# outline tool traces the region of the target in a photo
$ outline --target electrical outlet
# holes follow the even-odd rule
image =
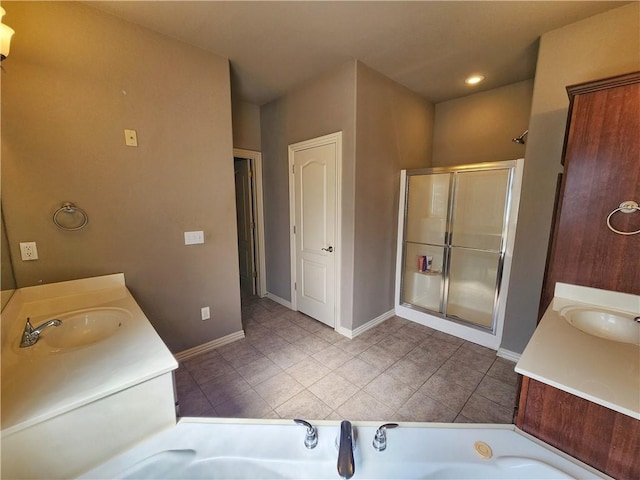
[[[201,320],[207,320],[211,318],[210,315],[210,307],[208,306],[201,308]]]
[[[37,251],[36,242],[20,242],[21,259],[24,261],[30,261],[38,259],[38,255]]]

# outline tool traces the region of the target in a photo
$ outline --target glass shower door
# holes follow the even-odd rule
[[[396,312],[400,316],[452,335],[495,349],[500,346],[503,330],[508,281],[512,258],[524,159],[496,162],[407,170],[401,172],[401,201],[398,240],[396,290]]]
[[[444,277],[446,258],[448,216],[451,184],[451,173],[444,174],[416,175],[408,177],[407,184],[408,194],[406,204],[405,225],[404,263],[401,293],[401,302],[430,310],[441,312],[443,307]]]
[[[502,268],[509,191],[511,170],[506,168],[492,170],[461,172],[456,172],[451,229],[448,286],[445,311],[447,316],[462,320],[482,328],[492,329],[494,324],[494,314]]]
[[[428,311],[444,318],[492,332],[495,327],[499,290],[503,267],[511,185],[514,169],[511,165],[502,167],[494,165],[486,167],[418,170],[407,174],[400,303],[411,308]]]

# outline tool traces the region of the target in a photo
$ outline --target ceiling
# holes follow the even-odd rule
[[[90,1],[88,5],[227,58],[231,64],[233,95],[242,100],[261,105],[278,97],[300,84],[352,59],[358,60],[435,103],[533,78],[535,71],[538,41],[541,34],[627,3],[614,1],[375,1],[329,2],[325,1],[257,2],[232,1]],[[465,86],[464,78],[475,72],[486,75],[486,81],[474,87]]]

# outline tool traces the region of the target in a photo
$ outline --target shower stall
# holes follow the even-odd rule
[[[430,327],[494,349],[500,347],[509,274],[514,240],[523,164],[521,160],[486,163],[445,168],[434,168],[402,171],[399,219],[396,288],[396,314]]]

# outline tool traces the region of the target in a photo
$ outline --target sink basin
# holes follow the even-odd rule
[[[571,325],[588,334],[614,341],[633,344],[640,345],[640,323],[634,321],[635,315],[630,313],[616,311],[595,307],[568,307],[560,310],[560,315]]]
[[[47,328],[41,335],[40,339],[36,345],[45,344],[56,351],[65,350],[90,345],[104,340],[119,332],[132,316],[129,311],[119,308],[95,308],[72,312],[55,316],[63,322],[60,326]]]

